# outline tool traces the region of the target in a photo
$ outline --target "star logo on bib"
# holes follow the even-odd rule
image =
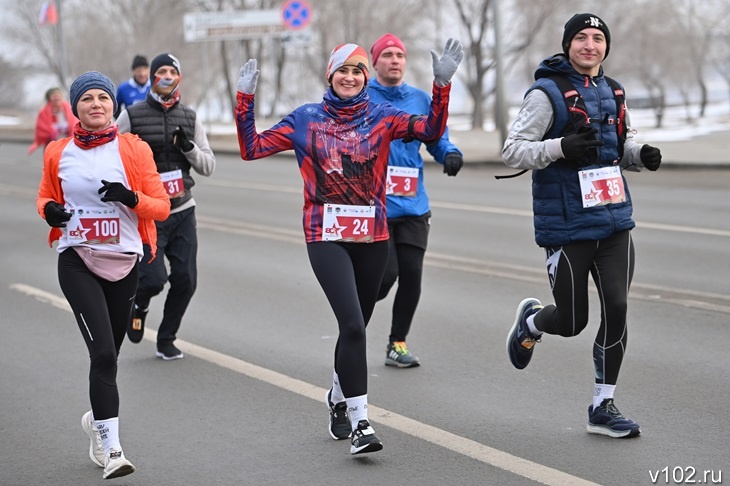
[[[391,194],[394,192],[394,188],[398,185],[395,183],[393,183],[391,178],[389,177],[388,176],[386,183],[386,194]]]
[[[334,235],[340,238],[342,237],[341,233],[347,228],[346,226],[342,227],[337,224],[337,221],[335,221],[330,228],[325,228],[326,233],[330,235]]]
[[[86,241],[86,237],[87,233],[91,231],[91,229],[86,229],[80,224],[79,223],[75,229],[70,229],[69,232],[69,236],[75,239],[78,239],[82,241]]]

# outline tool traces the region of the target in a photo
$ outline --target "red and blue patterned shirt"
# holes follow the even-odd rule
[[[375,211],[371,238],[365,241],[383,241],[389,238],[386,216],[386,187],[388,156],[391,141],[411,137],[426,142],[439,139],[444,132],[447,123],[450,86],[440,87],[434,84],[430,112],[411,121],[412,115],[387,103],[372,103],[365,89],[353,98],[343,100],[337,97],[331,87],[325,94],[322,102],[302,105],[270,129],[257,134],[254,117],[254,95],[238,93],[238,104],[236,108],[236,120],[241,157],[245,160],[258,159],[287,150],[295,151],[304,184],[304,205],[303,224],[307,243],[323,241],[324,204],[373,206]]]

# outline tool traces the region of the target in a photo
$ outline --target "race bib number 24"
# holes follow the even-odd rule
[[[369,242],[373,240],[373,235],[375,216],[375,206],[369,206],[346,205],[330,204],[325,204],[323,208],[324,214],[323,218],[322,237],[322,241],[339,241],[362,242]]]

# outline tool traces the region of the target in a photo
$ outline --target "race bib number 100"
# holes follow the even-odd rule
[[[386,190],[386,195],[403,196],[412,197],[416,196],[418,183],[419,169],[415,168],[394,166],[388,166]]]
[[[322,232],[322,241],[337,241],[368,242],[374,240],[372,235],[375,218],[375,206],[369,206],[343,205],[331,204],[325,204],[323,208],[324,212]]]
[[[604,167],[579,171],[578,173],[583,201],[583,207],[588,208],[602,205],[620,203],[626,201],[626,195],[620,168],[615,167]]]
[[[116,208],[103,207],[105,208],[71,208],[72,217],[67,224],[67,237],[70,242],[88,244],[118,244],[120,241],[120,223],[119,214]]]

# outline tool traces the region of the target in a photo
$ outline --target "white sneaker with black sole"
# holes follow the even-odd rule
[[[110,449],[109,453],[105,457],[103,479],[111,479],[121,477],[133,473],[136,469],[132,463],[126,459],[122,450],[120,449]]]
[[[381,450],[383,447],[382,442],[376,437],[373,429],[367,420],[360,420],[356,429],[352,433],[352,439],[350,452],[354,455],[358,454],[375,452]]]
[[[81,422],[82,428],[89,438],[90,442],[89,455],[92,461],[99,467],[104,467],[105,454],[100,434],[94,425],[92,419],[92,411],[87,411],[82,417]]]

